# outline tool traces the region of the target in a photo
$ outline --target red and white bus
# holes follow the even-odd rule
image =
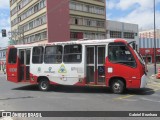
[[[107,39],[103,40],[84,40],[63,42],[59,42],[43,44],[18,45],[10,46],[8,47],[6,60],[7,76],[8,81],[18,83],[22,82],[26,83],[37,84],[42,91],[47,91],[51,85],[63,85],[86,86],[97,86],[110,87],[114,93],[121,93],[127,88],[143,88],[147,85],[147,80],[145,64],[141,57],[126,40],[118,39]]]

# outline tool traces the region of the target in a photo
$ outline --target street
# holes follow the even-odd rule
[[[110,93],[112,92],[108,89],[104,88],[93,88],[77,87],[59,86],[55,88],[52,87],[50,91],[46,92],[39,91],[38,87],[35,85],[18,84],[12,83],[7,81],[5,75],[1,73],[0,76],[0,93],[1,91],[0,98],[0,110],[11,111],[159,111],[160,109],[160,80],[155,80],[150,77],[149,77],[150,79],[147,88],[138,90],[128,90],[123,94],[119,94],[121,95]],[[149,72],[149,76],[150,76],[154,73],[153,65],[148,65]]]

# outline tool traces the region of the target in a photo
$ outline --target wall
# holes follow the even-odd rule
[[[69,0],[47,0],[47,19],[48,25],[47,23],[48,29],[48,42],[57,42],[57,41],[59,42],[66,41],[70,40],[70,35],[69,22],[70,18],[69,13]]]
[[[136,43],[138,46],[139,48],[139,43],[138,28],[138,24],[127,23],[116,21],[107,20],[106,23],[107,34],[107,38],[110,38],[110,31],[118,31],[122,33],[122,36],[121,37],[125,39],[129,42],[134,41],[136,41]],[[134,39],[127,39],[123,37],[124,33],[125,32],[133,33],[138,34],[134,36]]]

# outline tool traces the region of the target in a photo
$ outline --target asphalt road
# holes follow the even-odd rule
[[[160,111],[160,82],[156,82],[150,77],[149,76],[150,79],[147,88],[139,90],[128,90],[123,94],[119,95],[115,94],[112,94],[109,89],[103,88],[89,88],[61,86],[54,88],[52,88],[50,92],[45,92],[39,91],[37,86],[33,85],[19,84],[12,83],[7,81],[5,75],[1,74],[0,75],[0,110],[11,111]],[[149,68],[149,75],[153,75],[154,71],[153,65],[149,65],[148,70]],[[117,119],[115,118],[83,118],[88,120],[92,119],[96,120],[103,119]],[[66,120],[84,119],[82,118],[57,118],[59,119]],[[133,118],[118,118],[118,120],[124,120],[133,119]],[[146,120],[147,118],[141,118],[142,120]],[[15,119],[21,120],[21,118],[17,118]],[[51,120],[54,118],[47,118]],[[135,118],[134,119],[134,120],[138,119],[140,118]],[[26,117],[25,120],[29,120]],[[153,118],[148,118],[148,119],[152,119]],[[42,119],[46,119],[46,118],[42,118]]]

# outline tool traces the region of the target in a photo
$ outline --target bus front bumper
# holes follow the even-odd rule
[[[147,86],[147,82],[148,80],[147,75],[144,74],[141,78],[141,83],[140,88],[145,88]]]

